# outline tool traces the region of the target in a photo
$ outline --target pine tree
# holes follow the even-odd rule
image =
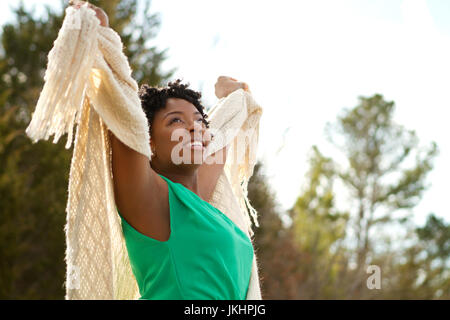
[[[414,130],[408,130],[393,121],[394,102],[385,101],[381,95],[377,94],[371,97],[359,97],[360,103],[352,109],[345,109],[334,124],[328,124],[326,132],[328,139],[336,146],[342,157],[325,157],[315,146],[310,161],[310,169],[306,177],[306,186],[298,198],[291,212],[295,237],[300,246],[300,254],[307,253],[310,258],[304,265],[299,266],[307,275],[307,280],[299,284],[308,294],[307,298],[333,298],[356,299],[389,297],[392,292],[405,292],[409,280],[405,282],[395,280],[402,263],[391,257],[401,252],[414,256],[420,251],[421,240],[417,240],[409,252],[403,251],[406,241],[397,244],[396,248],[389,247],[390,235],[382,232],[384,227],[401,227],[410,222],[411,213],[407,215],[401,214],[407,209],[412,210],[418,203],[427,187],[425,179],[433,167],[433,160],[438,151],[435,142],[426,147],[419,147],[419,140]],[[392,288],[380,291],[367,289],[367,267],[372,264],[378,265],[393,278],[384,281]],[[344,208],[337,209],[336,202],[337,197],[344,199]],[[376,250],[375,243],[386,243],[384,251]],[[415,271],[408,274],[404,273],[402,279],[414,277]],[[410,268],[417,271],[423,264]]]
[[[363,276],[370,259],[369,254],[374,252],[371,239],[378,227],[393,225],[394,222],[407,222],[411,215],[401,215],[402,211],[414,208],[418,203],[427,187],[426,182],[426,177],[433,167],[433,161],[438,151],[437,145],[433,141],[428,147],[419,147],[419,140],[414,130],[408,130],[393,120],[395,108],[394,102],[385,101],[382,95],[376,94],[371,97],[359,97],[360,103],[352,109],[345,109],[333,125],[328,124],[326,132],[329,139],[343,154],[347,163],[339,166],[336,171],[342,183],[346,187],[352,201],[351,227],[355,235],[356,245],[356,255],[355,260],[359,277],[355,280],[353,292],[357,297],[366,284]]]

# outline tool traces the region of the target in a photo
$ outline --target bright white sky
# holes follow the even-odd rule
[[[160,13],[162,24],[158,37],[154,42],[160,49],[169,48],[169,58],[164,65],[165,69],[179,67],[175,76],[191,83],[192,88],[203,91],[205,105],[209,106],[215,103],[214,84],[218,75],[229,75],[248,83],[255,98],[265,109],[261,122],[258,157],[264,161],[272,187],[282,208],[286,209],[292,206],[304,182],[304,175],[307,170],[307,154],[313,144],[317,144],[323,153],[334,158],[340,156],[327,146],[323,133],[326,122],[334,121],[340,110],[356,106],[358,95],[369,96],[380,92],[387,100],[396,102],[395,120],[407,128],[416,130],[422,146],[436,140],[441,152],[435,162],[435,168],[428,178],[430,187],[415,210],[417,223],[423,223],[427,214],[433,212],[450,222],[450,215],[447,194],[450,171],[450,145],[448,123],[450,103],[450,0],[386,0],[244,1],[237,0],[219,1],[207,0],[185,1],[152,0],[151,11]],[[0,23],[11,19],[7,4],[15,5],[18,1],[0,1]],[[26,4],[47,3],[59,7],[59,1],[25,0]]]

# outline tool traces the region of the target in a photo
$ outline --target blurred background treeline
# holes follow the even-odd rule
[[[450,226],[440,217],[449,213],[429,212],[425,225],[414,225],[414,209],[428,187],[427,176],[433,169],[433,160],[440,154],[436,143],[422,145],[414,130],[402,127],[392,120],[396,102],[385,100],[382,93],[367,97],[360,96],[358,105],[343,110],[323,131],[329,141],[341,154],[341,158],[332,158],[323,153],[320,146],[311,146],[309,168],[304,177],[304,186],[288,213],[281,210],[264,170],[264,163],[258,162],[249,186],[249,199],[259,213],[260,227],[255,229],[255,248],[259,261],[263,299],[450,299]],[[29,122],[41,90],[49,52],[61,26],[64,12],[47,7],[44,15],[38,17],[21,5],[15,8],[15,21],[2,25],[0,52],[0,299],[64,299],[65,254],[64,229],[68,179],[72,149],[65,149],[63,143],[53,144],[50,140],[32,144],[24,132]],[[150,45],[161,23],[159,15],[151,12],[150,1],[140,1],[146,10],[138,10],[138,0],[90,1],[102,7],[109,15],[111,27],[120,34],[136,80],[140,83],[161,85],[170,80],[176,67],[168,72],[161,71],[161,64],[166,58],[166,49]],[[380,267],[380,288],[369,289],[368,280],[373,274],[372,265]]]

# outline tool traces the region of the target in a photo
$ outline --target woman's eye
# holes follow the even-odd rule
[[[170,124],[174,123],[177,119],[178,120],[182,121],[178,118],[173,118],[170,122]]]
[[[174,119],[170,120],[169,124],[171,124],[178,121],[182,121],[181,120],[180,118],[172,118]],[[198,122],[203,122],[203,118],[199,118],[201,119],[197,119]]]

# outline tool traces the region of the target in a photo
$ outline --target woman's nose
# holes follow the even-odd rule
[[[191,139],[198,140],[203,140],[203,126],[198,121],[194,121],[190,126],[190,130],[189,131],[191,135]]]
[[[191,121],[189,127],[189,131],[191,132],[202,131],[203,127],[202,124],[197,121]]]

